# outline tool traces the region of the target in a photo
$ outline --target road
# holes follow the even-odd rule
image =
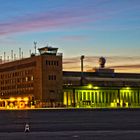
[[[79,139],[85,139],[89,140],[94,138],[94,140],[106,139],[110,140],[123,139],[139,139],[140,135],[140,109],[43,109],[41,110],[1,110],[0,113],[0,139],[4,139],[9,138],[15,140],[19,138],[23,140],[27,138],[37,140],[41,139],[42,140],[47,138],[47,140],[52,139]],[[30,133],[24,133],[24,127],[27,122],[30,126]]]
[[[32,132],[28,133],[20,132],[4,133],[0,133],[0,140],[139,140],[140,138],[140,131],[61,131],[57,132]]]

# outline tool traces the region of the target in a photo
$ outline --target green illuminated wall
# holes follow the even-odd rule
[[[72,106],[75,107],[112,107],[139,107],[140,105],[140,89],[124,88],[104,88],[100,88],[76,87],[70,88],[64,88],[64,92],[63,103],[65,106],[72,107]]]

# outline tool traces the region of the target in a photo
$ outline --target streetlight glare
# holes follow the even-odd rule
[[[88,88],[91,89],[93,87],[92,84],[88,84]]]

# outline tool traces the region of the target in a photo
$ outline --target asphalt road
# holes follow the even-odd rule
[[[42,140],[47,138],[47,140],[52,139],[62,139],[60,140],[67,139],[82,139],[91,140],[89,139],[98,140],[109,140],[134,139],[140,139],[140,109],[78,109],[80,110],[74,109],[45,109],[41,110],[0,110],[0,140],[7,139],[9,138],[14,140],[18,139],[22,140],[27,139]],[[30,124],[30,133],[24,133],[24,128],[26,123]]]
[[[140,138],[140,131],[61,131],[57,132],[32,132],[28,133],[20,132],[4,133],[0,133],[0,140],[139,140]]]

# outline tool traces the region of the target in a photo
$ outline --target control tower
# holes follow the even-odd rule
[[[40,75],[44,75],[41,77],[42,81],[41,89],[42,93],[42,100],[44,104],[47,104],[44,106],[58,106],[62,100],[62,53],[58,53],[58,48],[48,46],[44,46],[46,47],[38,48],[39,54],[40,52],[39,58],[40,56],[41,66],[41,71]]]
[[[40,55],[45,55],[43,54],[52,55],[56,55],[58,50],[58,48],[54,48],[50,47],[46,46],[48,47],[38,48]]]

